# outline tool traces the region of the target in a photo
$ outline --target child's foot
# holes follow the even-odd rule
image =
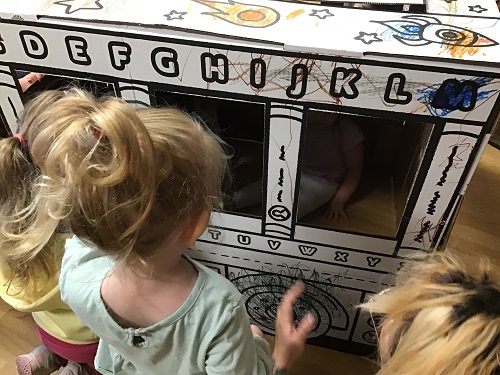
[[[71,361],[69,361],[67,365],[63,368],[59,375],[88,375],[88,372],[80,365],[75,362]]]
[[[52,372],[56,370],[60,367],[59,361],[56,355],[50,351],[44,346],[40,346],[28,354],[22,355],[16,358],[16,363],[17,371],[19,375],[39,375]]]

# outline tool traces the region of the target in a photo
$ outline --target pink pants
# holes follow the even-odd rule
[[[37,329],[43,343],[49,350],[65,360],[69,360],[83,364],[87,364],[93,367],[98,346],[98,342],[90,344],[73,344],[62,341],[52,336],[37,325]]]

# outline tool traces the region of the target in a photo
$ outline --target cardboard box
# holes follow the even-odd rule
[[[23,70],[104,83],[133,105],[178,104],[199,112],[236,151],[232,161],[235,191],[263,179],[258,190],[260,205],[239,210],[215,214],[209,227],[189,254],[232,280],[246,298],[250,319],[268,333],[274,333],[274,318],[281,294],[299,277],[307,283],[307,293],[296,306],[297,317],[312,309],[318,321],[311,343],[356,353],[369,353],[376,340],[373,320],[355,306],[393,284],[393,274],[412,256],[436,250],[449,228],[458,204],[482,152],[499,109],[500,71],[500,25],[494,1],[477,5],[471,0],[433,0],[425,13],[393,12],[262,0],[236,1],[179,0],[172,2],[133,0],[39,0],[21,1],[3,0],[0,9],[0,116],[13,133],[25,99],[19,88],[15,71]],[[364,133],[365,157],[363,179],[346,210],[349,216],[334,223],[322,217],[321,208],[303,218],[297,219],[301,181],[305,179],[302,166],[307,135],[306,124],[313,111],[339,112],[347,120],[357,123]]]

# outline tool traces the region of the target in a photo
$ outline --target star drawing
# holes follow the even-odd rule
[[[313,9],[309,16],[317,17],[320,19],[327,19],[325,18],[334,16],[334,14],[330,13],[330,10],[328,9],[320,9],[322,10]]]
[[[379,38],[377,33],[366,33],[362,31],[361,31],[358,36],[353,39],[358,40],[359,40],[365,44],[369,45],[370,44],[374,42],[382,42],[383,40]]]
[[[476,6],[468,6],[470,12],[481,13],[488,10],[487,8],[483,8],[483,7],[479,5],[474,5]]]
[[[175,20],[184,20],[183,16],[187,14],[187,12],[179,12],[175,10],[173,10],[169,13],[164,15],[167,19],[168,21]]]
[[[59,1],[55,1],[52,5],[61,5],[66,7],[65,12],[67,14],[72,14],[81,10],[99,10],[103,9],[103,5],[101,4],[101,0],[92,0],[94,1],[86,0],[61,0]]]

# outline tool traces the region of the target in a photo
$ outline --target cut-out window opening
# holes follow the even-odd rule
[[[237,212],[245,215],[256,216],[262,216],[263,187],[262,182],[264,159],[264,104],[190,95],[186,94],[156,91],[156,101],[158,106],[167,105],[177,107],[199,117],[208,127],[212,133],[219,138],[228,157],[230,171],[224,183],[224,195],[223,210],[227,212]],[[251,196],[244,197],[237,193],[247,186],[254,186]]]
[[[355,116],[332,112],[310,110],[308,114],[307,126],[303,143],[304,150],[302,159],[297,212],[297,222],[329,229],[391,237],[395,237],[403,217],[403,213],[429,140],[433,128],[432,124],[399,121],[365,116]]]

